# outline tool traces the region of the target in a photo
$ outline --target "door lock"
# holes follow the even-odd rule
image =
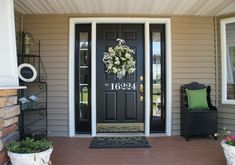
[[[143,81],[144,79],[144,77],[142,75],[139,77],[140,81]]]
[[[144,99],[144,97],[142,96],[140,96],[139,100],[142,102]]]

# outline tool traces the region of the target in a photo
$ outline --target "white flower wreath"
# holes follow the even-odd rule
[[[116,46],[110,47],[108,48],[108,52],[104,52],[103,61],[107,70],[106,71],[106,72],[116,74],[119,79],[120,79],[128,73],[129,74],[133,73],[136,69],[135,65],[136,63],[134,56],[135,54],[134,50],[124,44],[125,41],[121,39],[117,39],[118,43],[119,42]]]

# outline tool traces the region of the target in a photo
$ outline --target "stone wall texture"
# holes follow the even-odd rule
[[[19,138],[18,122],[19,118],[20,110],[19,105],[17,105],[17,90],[0,90],[0,163],[1,165],[8,161],[8,158],[6,153],[7,149],[6,148],[9,143],[14,140],[18,140]]]

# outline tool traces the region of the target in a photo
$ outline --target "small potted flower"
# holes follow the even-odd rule
[[[21,104],[21,109],[24,110],[28,109],[32,109],[36,107],[36,102],[39,100],[38,97],[34,96],[36,95],[32,95],[28,97],[23,97],[19,99],[19,101]]]
[[[51,165],[50,156],[52,152],[53,148],[52,142],[50,140],[46,139],[36,140],[32,138],[28,138],[28,136],[26,139],[19,142],[13,141],[13,142],[9,144],[7,153],[10,158],[11,164],[14,165]]]
[[[227,165],[235,165],[235,136],[231,134],[231,132],[227,130],[225,129],[227,128],[223,128],[223,133],[221,137],[224,139],[221,141],[221,145],[223,149],[227,162]]]

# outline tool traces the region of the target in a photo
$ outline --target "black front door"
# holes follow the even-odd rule
[[[131,129],[131,124],[136,124],[141,123],[143,128],[144,122],[144,30],[144,25],[140,24],[97,24],[97,39],[96,43],[97,47],[97,65],[96,63],[97,72],[97,124],[113,124],[112,126],[119,123],[123,124],[128,123]],[[133,74],[128,74],[124,77],[122,79],[118,79],[115,74],[110,74],[105,72],[106,69],[102,60],[103,58],[103,53],[107,51],[109,47],[115,46],[117,43],[116,38],[120,38],[125,40],[125,44],[131,48],[135,50],[136,66],[136,70]],[[135,132],[142,132],[141,129],[135,129],[134,133]],[[119,129],[118,133],[119,132],[126,132],[126,130]],[[108,132],[117,132],[111,130]],[[124,126],[127,127],[128,125]],[[133,131],[129,130],[131,132]]]

